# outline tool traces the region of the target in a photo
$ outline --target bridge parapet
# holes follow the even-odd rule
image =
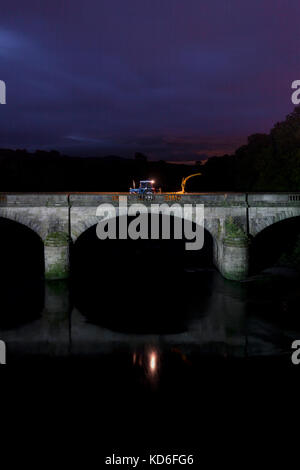
[[[38,207],[61,206],[68,206],[68,194],[46,194],[14,193],[0,193],[0,205],[3,206]]]
[[[153,199],[148,202],[160,203],[168,203],[177,202],[183,204],[204,204],[208,206],[245,206],[243,205],[255,206],[300,205],[300,192],[284,193],[243,193],[221,192],[213,193],[191,193],[187,194],[167,193],[160,193],[153,195]],[[120,196],[127,196],[129,204],[144,200],[127,192],[87,193],[2,193],[0,195],[0,206],[11,205],[33,207],[64,206],[72,205],[77,206],[97,206],[102,203],[110,203],[117,204]]]
[[[161,204],[165,203],[170,204],[176,203],[183,204],[203,204],[207,206],[219,207],[240,206],[246,206],[246,195],[243,193],[192,193],[188,194],[166,193],[159,193],[153,195],[148,199],[127,193],[122,193],[89,194],[70,194],[69,199],[71,206],[97,206],[104,203],[110,203],[118,206],[120,198],[126,196],[128,205],[134,204],[138,202],[142,202],[147,205],[154,204]]]
[[[248,193],[248,202],[249,206],[258,207],[263,206],[263,207],[286,206],[291,206],[300,205],[300,192],[296,192],[292,193]]]

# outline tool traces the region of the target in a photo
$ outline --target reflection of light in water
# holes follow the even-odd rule
[[[147,379],[152,383],[150,384],[155,384],[159,378],[160,360],[160,354],[159,349],[153,346],[144,346],[144,348],[140,350],[134,351],[132,354],[132,362],[134,367],[139,367]]]
[[[150,372],[154,374],[156,372],[157,368],[157,354],[155,352],[151,352],[149,358],[149,366]]]

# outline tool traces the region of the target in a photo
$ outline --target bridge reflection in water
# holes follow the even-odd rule
[[[6,315],[0,317],[0,338],[7,343],[7,363],[14,363],[29,361],[68,361],[113,363],[115,368],[126,370],[134,382],[158,386],[161,380],[179,368],[187,374],[192,374],[202,360],[217,359],[227,361],[261,356],[280,357],[289,356],[291,342],[300,335],[299,322],[296,317],[299,304],[298,279],[293,283],[290,278],[287,285],[281,280],[275,289],[277,280],[271,280],[269,289],[265,283],[263,290],[255,281],[244,283],[231,283],[223,279],[217,271],[204,269],[193,274],[200,289],[190,289],[185,310],[174,313],[174,323],[179,322],[180,328],[173,325],[169,333],[166,327],[162,333],[156,333],[157,323],[163,321],[164,310],[154,317],[154,324],[149,323],[149,331],[141,334],[132,331],[120,331],[116,320],[115,329],[103,326],[101,315],[101,295],[99,296],[98,321],[89,318],[72,303],[73,293],[67,281],[60,281],[43,284],[28,284],[26,295],[24,293],[24,282],[13,281],[13,284],[4,286],[8,296],[13,292],[9,302],[2,297],[3,306],[2,311],[6,311]],[[133,301],[129,298],[125,306],[124,299],[120,299],[120,308],[127,316],[130,326],[130,310],[126,309]],[[38,299],[42,299],[44,290],[44,305],[40,300],[33,304],[31,293]],[[186,297],[187,290],[183,288],[177,295]],[[9,323],[3,320],[8,317],[17,321]]]

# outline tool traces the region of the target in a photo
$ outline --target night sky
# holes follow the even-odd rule
[[[200,160],[212,155],[230,152],[245,142],[249,134],[267,131],[293,109],[291,101],[291,82],[300,78],[300,31],[299,26],[300,0],[50,0],[11,0],[2,3],[0,10],[0,79],[7,83],[7,105],[0,105],[0,147],[36,149],[57,149],[68,154],[83,155],[108,155],[133,156],[136,151],[146,153],[151,159],[182,160]]]

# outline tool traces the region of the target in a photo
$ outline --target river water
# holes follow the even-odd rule
[[[215,361],[223,366],[235,362],[243,365],[270,360],[291,366],[291,343],[300,337],[299,307],[300,303],[299,278],[292,270],[267,270],[262,274],[241,283],[226,281],[213,269],[198,269],[189,268],[182,278],[176,278],[167,282],[163,279],[119,282],[111,278],[105,281],[78,283],[63,281],[48,282],[17,279],[2,280],[2,303],[0,323],[0,338],[7,343],[7,364],[34,363],[77,363],[101,365],[104,370],[113,370],[126,377],[132,386],[156,388],[179,377],[192,378],[199,368]]]

